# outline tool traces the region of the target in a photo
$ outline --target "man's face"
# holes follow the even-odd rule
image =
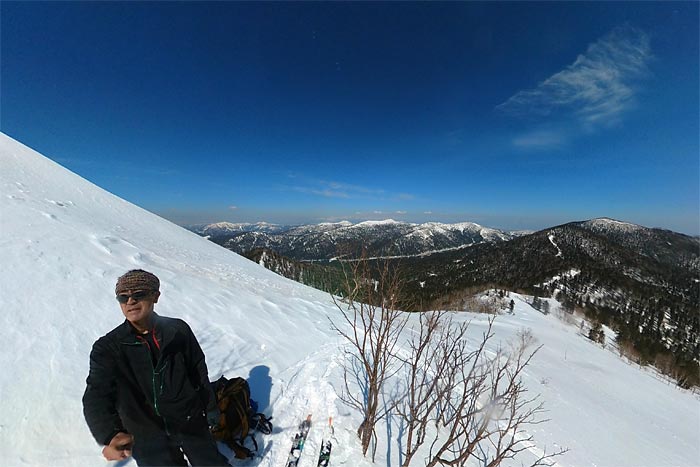
[[[119,294],[118,298],[123,299],[119,301],[121,309],[126,319],[132,323],[143,323],[146,321],[153,310],[155,302],[157,303],[160,292],[154,291],[132,290],[128,290]],[[121,302],[125,299],[128,299],[123,303]]]

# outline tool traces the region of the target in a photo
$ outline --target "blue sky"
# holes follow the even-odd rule
[[[538,229],[570,221],[605,216],[696,235],[700,233],[699,62],[698,2],[392,3],[112,3],[1,2],[0,129],[107,190],[181,224],[220,221],[293,223],[394,218],[409,221],[470,221],[505,229]]]

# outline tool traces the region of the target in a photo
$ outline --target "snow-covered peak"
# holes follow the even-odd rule
[[[465,231],[480,231],[483,227],[477,223],[469,222],[459,222],[461,223],[443,224],[443,225],[450,229],[454,230]]]
[[[201,230],[205,233],[211,231],[234,232],[241,231],[250,226],[250,223],[240,223],[220,222],[208,224]]]
[[[528,235],[535,233],[535,231],[533,230],[514,230],[510,231],[505,232],[510,236],[515,237],[520,237]]]
[[[354,224],[350,227],[355,228],[369,227],[384,226],[404,224],[409,225],[409,224],[402,222],[397,221],[393,219],[387,219],[383,220],[370,220]]]
[[[604,218],[598,218],[583,222],[582,225],[598,231],[611,231],[629,233],[645,229],[645,227],[631,223],[603,217]]]
[[[316,224],[300,225],[290,228],[290,229],[280,233],[280,235],[284,235],[289,234],[293,236],[306,235],[323,234],[323,233],[339,231],[352,226],[353,224],[346,221],[334,223],[327,222]]]
[[[348,227],[353,225],[352,222],[345,220],[337,222],[322,222],[317,225],[328,226]]]
[[[464,222],[448,224],[432,222],[428,222],[420,225],[417,230],[430,233],[438,232],[441,233],[458,232],[461,234],[479,235],[485,241],[509,240],[512,236],[505,232],[493,228],[485,227],[473,222]]]
[[[209,224],[196,230],[199,233],[206,235],[227,235],[242,232],[274,232],[283,229],[281,226],[267,222],[247,223],[216,222],[216,223]]]

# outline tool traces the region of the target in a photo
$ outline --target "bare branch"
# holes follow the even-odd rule
[[[456,325],[449,314],[443,313],[424,314],[420,321],[420,329],[416,330],[410,343],[411,357],[405,360],[407,366],[405,403],[397,406],[398,416],[406,426],[405,447],[402,467],[408,467],[423,446],[427,448],[426,466],[463,466],[471,459],[478,460],[480,465],[495,467],[530,447],[534,438],[526,432],[526,427],[542,423],[543,404],[539,400],[539,396],[529,397],[521,379],[524,370],[539,349],[529,352],[533,339],[531,333],[523,332],[511,350],[498,349],[495,356],[489,356],[485,351],[487,343],[493,336],[493,318],[489,319],[487,328],[476,348],[471,351],[466,339],[468,323]],[[547,464],[552,458],[566,452],[559,451],[552,454],[543,454],[532,463],[531,467]]]
[[[393,403],[388,404],[381,402],[386,381],[398,371],[400,362],[396,357],[397,342],[408,319],[407,315],[398,310],[397,306],[401,283],[398,274],[385,263],[376,271],[378,279],[374,279],[369,263],[364,255],[362,260],[352,262],[348,272],[344,266],[344,299],[340,301],[334,298],[335,305],[340,310],[342,327],[331,320],[332,327],[349,345],[349,352],[348,364],[344,365],[344,390],[341,398],[345,403],[361,412],[363,419],[357,432],[362,444],[363,453],[365,457],[373,440],[376,448],[376,423],[387,415],[387,407],[392,407]],[[355,396],[356,388],[360,388],[362,397]],[[371,453],[373,460],[375,450]]]

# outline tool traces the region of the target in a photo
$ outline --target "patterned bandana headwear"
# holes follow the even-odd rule
[[[117,279],[115,290],[116,295],[129,290],[134,291],[138,290],[153,291],[159,291],[160,281],[153,273],[138,269],[129,271]]]

